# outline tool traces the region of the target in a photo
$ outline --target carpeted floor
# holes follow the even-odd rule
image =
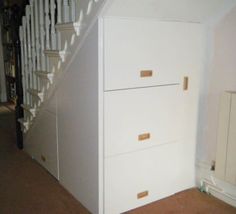
[[[233,207],[213,197],[201,192],[196,189],[191,189],[176,194],[167,198],[161,200],[157,202],[152,203],[137,209],[128,212],[125,214],[236,214],[236,208]]]
[[[0,105],[0,214],[88,214],[89,212],[76,200],[61,186],[59,184],[57,180],[55,179],[27,155],[22,151],[18,150],[15,145],[14,122],[14,113],[7,106]]]
[[[14,113],[9,106],[3,105],[0,104],[0,214],[83,214],[88,214],[89,212],[77,201],[49,174],[45,170],[22,151],[18,150],[15,145],[14,122]],[[182,192],[170,197],[148,205],[128,212],[128,214],[236,214],[236,209],[212,197],[200,192],[196,189],[193,189]]]

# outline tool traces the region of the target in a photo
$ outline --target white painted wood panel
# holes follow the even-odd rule
[[[59,163],[60,183],[76,197],[90,212],[95,214],[98,213],[99,176],[98,165],[98,146],[98,92],[98,25],[95,24],[83,44],[79,52],[75,55],[75,59],[71,63],[68,68],[67,72],[58,88],[58,129],[59,151]]]
[[[181,94],[184,93],[182,89],[182,85],[174,85],[170,86],[167,86],[118,91],[106,92],[104,97],[105,103],[104,107],[105,143],[105,156],[110,156],[132,151],[134,151],[175,141],[182,139],[184,135],[183,124],[183,117],[184,115],[182,103],[182,98]],[[149,134],[148,139],[140,140],[139,137]]]
[[[226,181],[235,185],[236,185],[236,93],[232,93],[231,96],[231,101],[230,116],[230,120],[228,133],[228,137],[227,154],[226,160],[225,179]]]
[[[162,198],[166,197],[179,191],[182,189],[185,181],[181,181],[183,176],[187,177],[192,175],[185,174],[184,168],[181,162],[180,157],[184,155],[182,148],[183,144],[179,142],[178,143],[168,144],[153,148],[136,152],[105,159],[105,214],[115,214],[122,213],[126,211]],[[148,191],[148,196],[141,199],[137,199],[137,194],[144,191]]]
[[[195,71],[199,66],[199,54],[202,50],[203,44],[202,35],[202,26],[199,24],[175,22],[159,22],[155,20],[116,18],[104,18],[104,48],[105,90],[140,87],[146,86],[161,85],[181,82],[183,73]],[[152,77],[140,77],[140,70],[152,70],[153,74]]]
[[[45,111],[41,118],[41,125],[39,130],[38,128],[38,132],[39,138],[38,136],[37,142],[40,146],[41,150],[40,156],[36,157],[41,164],[55,177],[58,178],[58,158],[57,137],[56,116],[52,114]],[[47,136],[47,140],[43,139]]]

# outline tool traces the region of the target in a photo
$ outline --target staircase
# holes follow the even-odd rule
[[[73,58],[73,56],[79,49],[84,38],[90,27],[96,19],[100,8],[104,4],[105,0],[43,0],[39,1],[35,0],[30,0],[30,5],[27,5],[25,9],[25,16],[22,17],[22,24],[19,30],[20,34],[21,52],[21,64],[23,95],[23,103],[21,106],[24,111],[24,117],[19,119],[18,121],[21,125],[22,132],[26,133],[34,123],[34,121],[44,104],[50,97],[56,89],[57,83],[62,79],[63,75],[66,71],[67,66]]]

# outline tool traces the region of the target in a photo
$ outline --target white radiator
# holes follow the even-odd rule
[[[215,176],[218,178],[234,185],[236,185],[236,92],[224,92],[221,98],[220,105],[219,119],[218,132],[218,139],[217,146],[216,161]]]

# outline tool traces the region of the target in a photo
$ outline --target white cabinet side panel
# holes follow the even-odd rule
[[[64,78],[59,87],[58,94],[58,130],[59,152],[59,163],[60,183],[67,189],[88,209],[94,214],[98,213],[98,145],[98,25],[96,24],[90,32],[83,45],[68,69],[67,73]]]

